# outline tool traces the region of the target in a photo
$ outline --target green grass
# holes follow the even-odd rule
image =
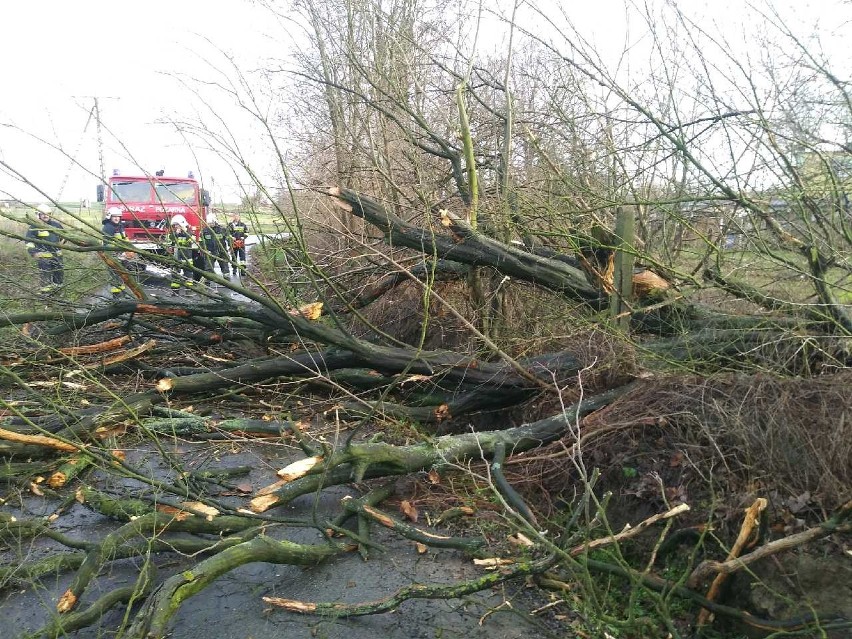
[[[17,208],[12,210],[0,209],[0,304],[5,312],[21,312],[33,309],[34,293],[40,286],[37,262],[28,255],[23,240],[16,237],[25,235],[28,227],[27,216],[32,214],[31,210]],[[46,300],[38,299],[38,305],[76,301],[108,282],[107,268],[95,252],[76,252],[66,248],[63,252],[65,284],[61,293]],[[81,230],[82,239],[95,238],[100,239],[100,227],[99,212],[84,210],[84,215],[74,219],[63,213],[57,212],[56,217],[66,228],[76,228]]]
[[[35,261],[27,255],[22,238],[36,215],[34,208],[18,206],[0,209],[0,303],[8,313],[27,308],[30,293],[39,287],[38,274]],[[78,253],[69,248],[63,251],[66,274],[66,300],[75,300],[97,288],[108,281],[106,266],[95,253]],[[103,205],[97,204],[88,209],[79,207],[79,203],[65,203],[62,210],[56,209],[53,217],[84,243],[100,243],[103,214]],[[270,210],[262,210],[242,215],[253,233],[273,234],[288,231],[288,226],[278,213]],[[263,261],[269,271],[280,274],[290,272],[285,256],[280,246],[274,243],[257,252],[257,258]],[[220,213],[220,222],[228,221]]]

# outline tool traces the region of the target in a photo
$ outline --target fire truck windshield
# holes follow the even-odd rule
[[[133,181],[123,181],[121,182],[112,182],[110,186],[112,191],[112,201],[127,202],[149,202],[151,197],[151,191],[149,182]]]
[[[196,185],[192,183],[169,182],[155,183],[156,197],[157,201],[167,204],[176,204],[195,205],[197,201]]]

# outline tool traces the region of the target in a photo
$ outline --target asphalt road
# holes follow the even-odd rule
[[[502,589],[475,594],[462,600],[410,600],[391,613],[347,619],[323,619],[269,608],[260,598],[271,596],[314,602],[364,602],[382,598],[411,583],[449,583],[484,574],[466,557],[456,551],[431,549],[425,554],[418,553],[414,543],[374,525],[372,539],[384,549],[365,562],[356,552],[340,555],[320,565],[306,568],[263,563],[249,564],[232,571],[184,603],[173,620],[173,637],[183,639],[254,639],[277,638],[378,639],[445,638],[518,639],[541,635],[540,629],[523,622],[530,617],[523,613],[527,595],[521,583],[515,592]],[[256,488],[274,480],[274,470],[294,459],[295,452],[287,446],[258,443],[163,443],[189,468],[249,465],[254,469],[248,479]],[[13,639],[38,629],[52,617],[58,598],[71,582],[73,572],[45,577],[29,587],[0,591],[0,637]],[[51,525],[72,538],[91,540],[102,537],[119,524],[74,501]],[[275,513],[282,517],[302,517],[323,522],[350,490],[336,487],[316,496],[303,496]],[[133,584],[139,559],[111,562],[82,598],[81,606],[114,588]],[[19,518],[49,516],[60,503],[24,492],[17,503],[8,503],[1,508]],[[0,553],[2,563],[37,559],[58,546],[53,541],[42,539],[22,541]],[[64,636],[80,639],[110,636],[122,625],[124,611],[121,607],[106,614],[93,626]],[[156,477],[169,472],[160,456],[149,446],[129,449],[127,461]],[[99,489],[133,493],[140,486],[133,481],[97,472],[86,481]],[[317,543],[322,540],[315,528],[283,527],[268,530],[270,535],[303,543]],[[196,560],[170,555],[156,556],[159,579],[192,567]]]

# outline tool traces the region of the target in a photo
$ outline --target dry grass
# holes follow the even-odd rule
[[[817,513],[816,519],[852,497],[852,393],[852,370],[808,379],[785,379],[761,375],[731,375],[712,378],[680,377],[650,381],[632,394],[584,420],[582,453],[587,467],[601,467],[609,488],[659,505],[663,499],[682,500],[707,508],[720,507],[739,514],[738,508],[758,496],[769,497],[778,517],[802,516],[810,509]],[[576,452],[573,435],[532,455],[532,461],[512,464],[516,483],[525,484],[530,498],[540,501],[546,512],[553,497],[575,485],[577,478],[568,457]]]

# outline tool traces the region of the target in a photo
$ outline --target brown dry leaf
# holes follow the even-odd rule
[[[69,588],[62,595],[57,604],[57,612],[62,613],[68,612],[76,605],[77,597]]]
[[[513,564],[515,560],[504,558],[485,558],[483,559],[474,559],[473,561],[474,565],[490,569],[494,569],[500,566],[509,565]]]
[[[419,514],[415,506],[411,502],[407,500],[403,500],[400,504],[400,511],[410,520],[415,523],[417,522]]]
[[[54,489],[60,488],[64,486],[67,480],[67,475],[60,471],[55,471],[49,478],[47,482],[48,486]]]
[[[442,404],[434,409],[434,414],[437,421],[441,422],[451,417],[449,406],[446,404]]]
[[[116,449],[115,449],[111,451],[111,454],[116,460],[121,461],[125,461],[126,457],[126,452],[122,450]]]
[[[37,483],[31,481],[30,485],[30,489],[33,494],[37,496],[44,496],[44,492],[38,487]]]
[[[418,554],[424,554],[428,552],[428,548],[425,544],[418,542],[415,544]]]
[[[75,499],[78,503],[83,504],[85,503],[85,497],[82,488],[79,488],[75,493]]]
[[[431,484],[436,485],[440,484],[440,474],[435,470],[433,469],[428,472],[428,479]]]
[[[243,482],[235,486],[235,490],[240,493],[247,494],[251,493],[254,490],[251,484],[247,482]]]
[[[323,460],[323,456],[313,456],[292,463],[278,471],[277,474],[283,481],[288,482],[299,478],[305,475],[313,468]]]
[[[163,393],[167,392],[171,390],[173,386],[173,378],[164,377],[159,380],[156,385],[156,390]]]
[[[667,499],[670,502],[686,503],[688,499],[686,487],[683,484],[678,486],[665,487],[664,491]]]
[[[47,517],[47,521],[52,523],[58,519],[60,515],[58,513],[54,513]]]
[[[681,466],[685,457],[683,451],[676,451],[671,457],[669,461],[669,467],[674,468]]]
[[[452,226],[452,222],[449,216],[449,211],[445,209],[440,209],[439,212],[440,220],[440,224],[446,227]]]

